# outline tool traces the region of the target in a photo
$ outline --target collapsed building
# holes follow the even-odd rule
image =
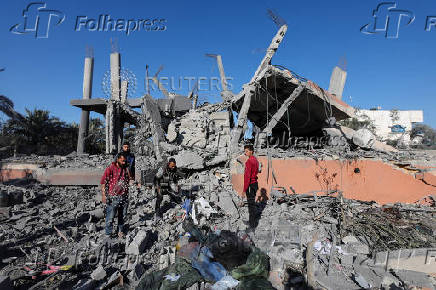
[[[212,55],[217,59],[222,85],[222,102],[198,105],[195,90],[185,97],[168,92],[155,75],[153,80],[166,98],[156,99],[147,94],[140,98],[128,98],[129,83],[121,77],[121,55],[115,48],[110,55],[111,98],[91,98],[94,60],[91,54],[86,56],[82,99],[72,99],[70,104],[82,110],[77,152],[68,156],[12,158],[2,161],[2,198],[8,196],[8,207],[3,207],[1,244],[2,250],[1,286],[41,287],[85,289],[123,287],[143,289],[211,289],[213,282],[193,270],[178,258],[197,246],[191,239],[193,235],[199,244],[207,244],[228,275],[239,278],[239,289],[253,289],[250,280],[279,289],[347,289],[407,287],[431,288],[435,286],[436,263],[435,256],[435,158],[418,152],[399,151],[379,141],[367,129],[355,130],[341,126],[336,122],[355,116],[355,110],[340,99],[345,79],[343,70],[333,70],[330,92],[283,66],[273,65],[271,61],[286,33],[287,25],[279,28],[251,80],[237,94],[228,90],[221,55]],[[125,123],[135,126],[134,149],[137,156],[136,169],[138,181],[145,186],[150,184],[154,171],[171,156],[177,160],[177,166],[189,174],[180,184],[193,203],[189,210],[169,205],[162,222],[152,222],[154,195],[148,187],[139,192],[132,188],[129,225],[131,230],[125,241],[102,242],[104,208],[95,189],[105,168],[112,159],[107,155],[88,156],[84,151],[90,110],[105,115],[106,154],[113,154],[120,151]],[[258,207],[258,225],[255,233],[247,235],[243,221],[248,215],[246,207],[241,207],[244,158],[241,154],[248,121],[253,129],[253,143],[262,168],[259,178]],[[239,267],[249,268],[249,258],[241,256],[238,261],[229,262],[240,244],[253,246],[267,254],[268,266],[262,263],[257,273],[243,276]],[[25,281],[23,271],[16,266],[40,250],[45,260],[52,246],[57,250],[50,259],[51,272],[36,271],[30,265],[32,281]],[[103,247],[119,259],[95,263],[87,259],[77,259],[77,251],[84,251],[86,256],[99,254]],[[185,215],[191,215],[194,225],[186,224]],[[141,256],[141,260],[129,261],[129,255]],[[220,242],[227,245],[224,250],[213,245]],[[59,269],[52,265],[65,265]],[[228,278],[225,283],[236,282]]]

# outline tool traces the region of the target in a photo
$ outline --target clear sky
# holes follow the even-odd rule
[[[436,128],[436,25],[429,31],[425,31],[427,16],[436,16],[436,0],[397,1],[397,9],[408,11],[415,16],[414,22],[407,26],[407,15],[401,19],[398,39],[386,39],[384,32],[371,35],[360,33],[361,27],[372,21],[372,12],[382,1],[367,0],[363,1],[338,0],[326,1],[281,1],[149,1],[139,0],[117,1],[87,1],[83,0],[67,1],[46,1],[46,7],[40,10],[40,30],[44,31],[48,10],[55,10],[51,20],[48,38],[35,38],[35,32],[29,31],[36,21],[28,18],[27,33],[20,35],[9,32],[12,26],[23,22],[23,11],[31,1],[15,0],[3,0],[0,12],[0,68],[6,68],[4,72],[0,72],[0,92],[13,100],[18,111],[23,112],[25,107],[46,109],[65,121],[79,121],[80,110],[69,105],[70,99],[82,97],[83,62],[87,45],[94,48],[95,62],[93,97],[103,97],[102,83],[105,72],[109,70],[110,38],[117,38],[122,56],[122,67],[128,69],[137,77],[137,87],[134,96],[140,97],[145,91],[144,85],[145,65],[150,65],[150,74],[154,74],[161,64],[165,67],[159,76],[172,78],[176,81],[174,87],[176,93],[185,94],[189,91],[188,77],[207,77],[200,93],[202,100],[219,101],[219,91],[209,84],[211,77],[219,77],[216,62],[212,59],[205,57],[205,53],[222,54],[225,71],[235,93],[239,92],[242,84],[250,80],[277,29],[266,13],[267,8],[275,10],[289,25],[288,32],[271,63],[283,65],[327,89],[332,69],[345,54],[347,61],[348,77],[344,92],[344,100],[351,105],[366,108],[380,106],[384,109],[424,110],[424,122]],[[165,31],[133,31],[128,35],[123,31],[90,31],[82,25],[79,32],[75,30],[78,15],[84,21],[98,18],[102,14],[116,20],[164,19]],[[65,19],[60,25],[56,25],[59,13],[64,13]],[[15,30],[25,32],[23,24]],[[32,16],[36,14],[35,10],[27,12]],[[157,92],[152,92],[157,98],[161,95]],[[386,19],[386,13],[378,18]]]

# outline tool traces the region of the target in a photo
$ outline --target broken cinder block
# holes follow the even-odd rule
[[[136,235],[133,240],[126,249],[126,254],[138,255],[143,253],[145,249],[147,242],[147,232],[144,230],[140,230]]]

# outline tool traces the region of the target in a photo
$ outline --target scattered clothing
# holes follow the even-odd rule
[[[164,276],[166,280],[168,280],[172,282],[178,281],[181,276],[179,275],[171,274],[166,275]]]
[[[171,273],[171,275],[176,275],[181,277],[175,281],[173,281],[166,279],[163,280],[161,285],[160,290],[172,290],[185,289],[193,285],[194,283],[202,281],[202,278],[198,271],[194,269],[188,261],[182,258],[176,258],[175,263],[171,265],[167,268],[166,273]],[[143,289],[148,289],[147,287]]]
[[[267,255],[258,248],[254,248],[252,252],[247,259],[246,264],[240,266],[236,268],[231,271],[231,276],[236,279],[240,281],[236,289],[243,290],[251,290],[255,289],[264,290],[275,289],[272,285],[268,280],[270,266],[269,261],[269,256]]]
[[[207,281],[214,282],[221,280],[227,273],[226,269],[219,263],[210,261],[210,259],[213,259],[213,255],[209,248],[203,247],[198,246],[193,252],[191,256],[192,262],[192,267],[198,270],[203,278]]]
[[[268,278],[269,272],[269,257],[258,248],[254,248],[251,254],[248,256],[246,264],[240,266],[236,268],[231,271],[231,276],[237,280],[241,280],[246,278],[259,277]]]
[[[223,290],[232,289],[238,285],[239,283],[239,281],[230,276],[224,276],[221,280],[217,281],[214,285],[213,284],[211,290]]]
[[[273,286],[270,281],[263,277],[254,277],[250,278],[247,278],[240,281],[238,285],[235,289],[238,290],[277,290]]]

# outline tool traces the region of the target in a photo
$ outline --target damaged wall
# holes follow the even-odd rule
[[[316,161],[312,159],[272,159],[272,165],[268,171],[268,161],[266,157],[258,157],[263,166],[262,171],[259,175],[259,189],[264,188],[269,196],[273,184],[272,169],[278,182],[274,186],[286,187],[287,193],[292,193],[290,186],[299,194],[316,191],[337,190],[343,191],[346,198],[368,201],[375,201],[382,204],[401,202],[406,203],[413,203],[429,195],[436,193],[436,185],[426,184],[405,170],[380,160],[373,160],[363,159],[351,161],[328,160]],[[243,186],[243,166],[234,159],[231,164],[232,180],[235,191],[241,194]]]

